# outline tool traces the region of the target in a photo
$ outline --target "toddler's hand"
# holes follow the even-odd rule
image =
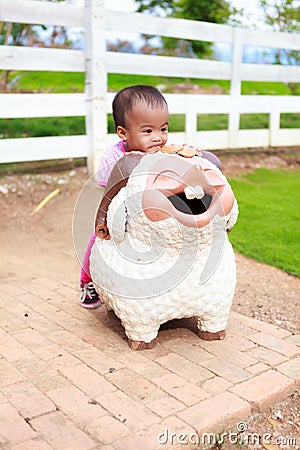
[[[96,225],[96,227],[95,231],[97,236],[101,239],[110,240],[110,236],[106,221],[104,221]]]

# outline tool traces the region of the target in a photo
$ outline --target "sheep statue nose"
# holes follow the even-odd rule
[[[236,270],[235,257],[226,230],[234,227],[238,214],[238,206],[231,188],[226,178],[215,164],[215,160],[202,154],[192,153],[189,146],[188,151],[167,152],[163,150],[153,154],[134,152],[125,155],[115,165],[97,213],[96,222],[97,237],[91,253],[90,266],[93,281],[108,311],[114,311],[124,327],[131,349],[141,350],[153,348],[157,341],[160,325],[173,319],[194,317],[200,338],[207,340],[223,339],[236,286]]]

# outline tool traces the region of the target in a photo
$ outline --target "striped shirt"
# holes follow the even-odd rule
[[[125,154],[126,150],[125,150],[123,141],[121,140],[105,151],[101,158],[98,171],[98,185],[105,187],[107,183],[112,170],[117,161]]]

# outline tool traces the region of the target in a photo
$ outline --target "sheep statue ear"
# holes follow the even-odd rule
[[[125,236],[127,217],[127,212],[125,204],[125,188],[122,188],[119,192],[117,196],[113,199],[109,207],[107,215],[107,223],[110,236],[114,241],[119,242],[123,240]]]
[[[127,218],[125,202],[125,193],[124,189],[133,170],[139,163],[145,154],[141,152],[134,152],[130,153],[126,153],[115,165],[111,173],[101,201],[96,215],[95,228],[98,238],[109,240],[111,236],[114,239],[118,242],[120,242],[124,239],[126,228],[126,222]],[[105,230],[101,229],[102,224],[105,224]]]

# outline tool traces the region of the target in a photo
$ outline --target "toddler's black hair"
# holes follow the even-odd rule
[[[125,88],[119,91],[114,98],[112,106],[113,112],[113,116],[116,130],[118,126],[126,127],[126,119],[128,119],[128,116],[132,110],[134,105],[139,102],[144,102],[152,108],[159,107],[168,107],[166,101],[164,97],[159,90],[152,86],[148,85],[134,85]]]

